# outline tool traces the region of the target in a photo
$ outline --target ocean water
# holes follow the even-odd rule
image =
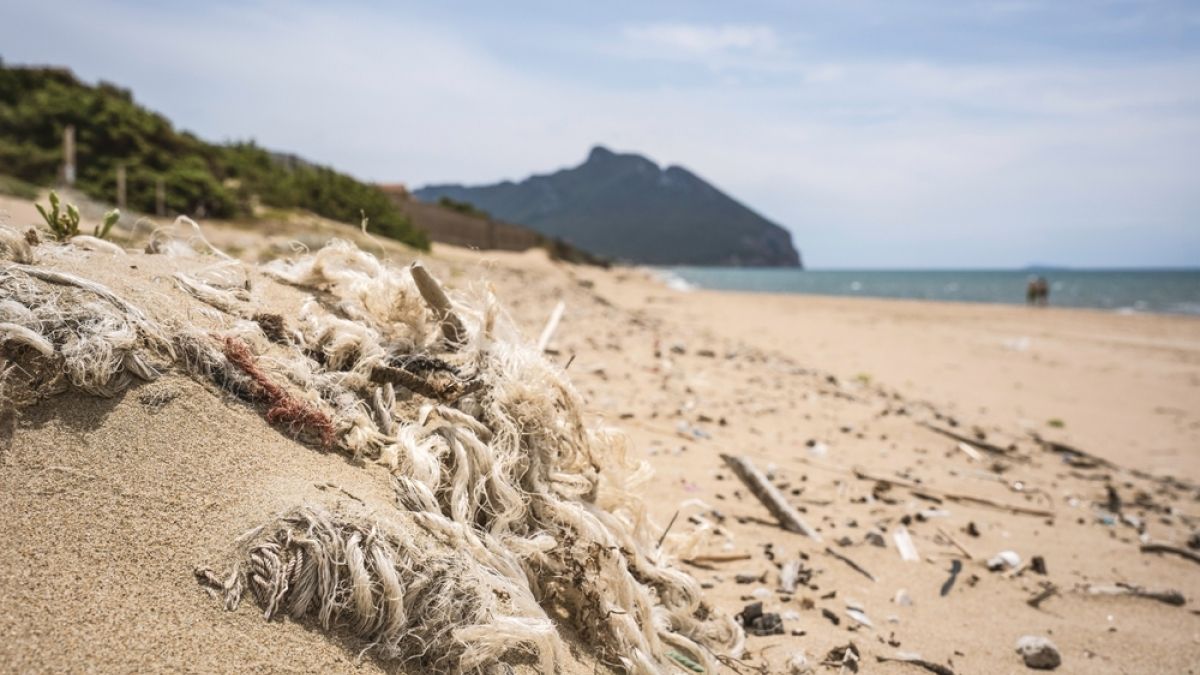
[[[677,287],[695,286],[706,289],[947,301],[1024,304],[1027,281],[1034,275],[1044,276],[1050,284],[1049,302],[1051,306],[1089,308],[1125,312],[1167,313],[1200,315],[1200,269],[1180,270],[1088,270],[1076,269],[1020,270],[938,270],[930,271],[757,269],[753,268],[672,267],[659,269],[669,283]]]

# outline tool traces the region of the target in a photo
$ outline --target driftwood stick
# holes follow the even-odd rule
[[[1195,553],[1186,549],[1161,543],[1146,543],[1141,545],[1140,550],[1144,553],[1169,553],[1177,555],[1200,564],[1200,554]]]
[[[540,354],[545,351],[558,327],[565,310],[565,302],[560,300],[555,306],[541,333],[537,343],[537,350]]]
[[[954,432],[934,425],[927,422],[922,422],[921,425],[930,430],[962,443],[966,443],[973,448],[981,449],[991,454],[1002,456],[1012,456],[1011,450],[993,444],[963,435]]]
[[[1113,585],[1088,585],[1083,588],[1089,595],[1107,595],[1111,596],[1124,595],[1152,599],[1174,606],[1183,606],[1186,602],[1186,598],[1180,591],[1172,589],[1152,589],[1129,584],[1120,583]]]
[[[872,581],[876,581],[875,577],[863,567],[848,557],[841,554],[829,547],[826,547],[825,552],[835,558],[843,562],[856,571],[862,574]]]
[[[1019,514],[1051,518],[1056,515],[1053,511],[1017,505],[1008,504],[981,497],[960,493],[949,492],[927,485],[923,485],[897,478],[877,476],[857,468],[853,472],[857,479],[887,483],[934,495],[950,501],[986,506]]]
[[[732,553],[728,554],[698,555],[688,559],[684,562],[697,563],[718,563],[744,561],[752,559],[751,554],[745,553]]]
[[[1028,605],[1036,609],[1046,600],[1059,594],[1059,590],[1057,586],[1051,583],[1045,583],[1041,591],[1026,601]]]
[[[760,502],[767,508],[785,530],[805,535],[819,543],[823,540],[820,534],[806,523],[799,514],[787,501],[783,494],[773,485],[766,478],[753,464],[749,459],[725,454],[721,454],[722,459]]]
[[[936,531],[953,546],[959,550],[969,560],[974,560],[974,557],[970,551],[945,530],[939,527]]]
[[[410,272],[424,300],[430,307],[440,323],[444,337],[451,345],[460,346],[465,342],[466,332],[462,322],[453,311],[451,302],[438,281],[433,277],[418,260],[410,266]]]
[[[877,662],[882,663],[888,662],[905,663],[920,667],[937,675],[955,675],[953,670],[943,665],[925,660],[915,656],[905,655],[899,655],[892,657],[876,655]]]

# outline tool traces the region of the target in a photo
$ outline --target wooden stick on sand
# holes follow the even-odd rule
[[[460,346],[465,342],[466,332],[461,320],[453,313],[451,302],[439,283],[418,260],[410,266],[410,272],[423,298],[433,311],[441,325],[443,335],[449,343],[455,346]]]
[[[721,454],[722,459],[760,502],[767,508],[785,530],[805,535],[819,543],[823,540],[820,534],[806,523],[799,514],[787,501],[783,494],[762,475],[749,459],[725,454]]]

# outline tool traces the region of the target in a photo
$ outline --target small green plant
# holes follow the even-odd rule
[[[1065,422],[1057,418],[1053,418],[1047,421],[1047,425],[1052,428],[1060,429],[1065,427]]]
[[[49,212],[40,204],[35,205],[37,209],[47,224],[56,240],[63,241],[80,234],[79,226],[81,218],[78,209],[72,204],[66,202],[64,211],[62,207],[62,203],[55,192],[51,191],[49,196],[50,206]],[[101,239],[106,239],[110,231],[120,217],[120,210],[114,209],[105,214],[102,223],[94,227],[93,235]]]
[[[109,233],[112,228],[120,218],[120,212],[117,208],[106,213],[101,224],[97,225],[93,231],[94,236],[101,239],[107,239]]]

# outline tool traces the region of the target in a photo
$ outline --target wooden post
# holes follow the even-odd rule
[[[117,194],[116,199],[118,208],[125,212],[127,208],[126,177],[126,168],[124,164],[119,164],[116,169],[116,180]]]
[[[74,186],[76,176],[75,127],[72,125],[68,125],[64,128],[63,137],[63,173],[62,177],[64,182],[67,186]]]
[[[166,215],[165,198],[165,189],[164,180],[160,175],[156,179],[156,215],[161,217]]]

